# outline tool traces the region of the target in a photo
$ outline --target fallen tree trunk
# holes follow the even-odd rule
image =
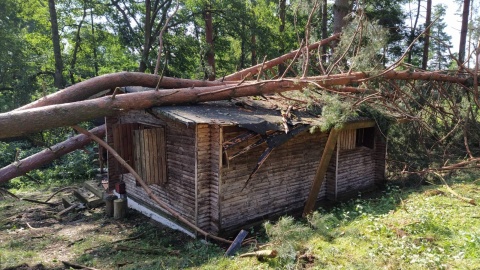
[[[174,89],[168,89],[160,91],[149,91],[111,96],[63,104],[53,105],[38,108],[18,110],[0,114],[0,139],[18,136],[47,129],[71,125],[103,116],[111,116],[131,110],[145,109],[158,106],[193,103],[209,101],[224,100],[236,97],[264,95],[302,89],[307,86],[312,84],[319,87],[327,87],[337,85],[346,85],[359,82],[370,78],[367,73],[356,73],[311,77],[303,79],[286,79],[256,82],[232,86],[220,86]],[[413,80],[434,80],[461,84],[467,82],[466,78],[455,77],[433,72],[399,72],[391,71],[381,75],[388,79]]]
[[[15,111],[50,105],[73,102],[87,99],[105,90],[113,89],[117,87],[132,86],[139,86],[155,88],[157,87],[168,89],[176,88],[199,87],[225,85],[227,84],[219,81],[209,81],[185,79],[166,77],[162,77],[157,75],[133,72],[122,72],[116,73],[108,74],[92,78],[51,94],[36,101],[15,109]]]
[[[64,155],[73,151],[84,147],[92,141],[89,137],[82,134],[80,134],[65,141],[57,144],[36,154],[33,155],[4,167],[0,169],[0,183],[8,181],[16,177],[21,176],[30,171],[41,167]],[[95,135],[101,137],[105,135],[105,125],[103,125],[90,130],[90,132]]]

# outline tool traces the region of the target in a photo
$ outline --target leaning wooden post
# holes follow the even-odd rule
[[[313,211],[320,189],[324,181],[326,172],[329,164],[336,145],[337,140],[340,130],[333,128],[330,132],[321,158],[320,163],[317,169],[310,192],[305,205],[303,213],[303,217],[305,217]]]
[[[334,128],[331,130],[322,155],[319,166],[318,166],[311,189],[305,205],[303,213],[303,217],[305,217],[313,211],[319,192],[324,181],[326,172],[336,145],[337,139],[340,131],[347,130],[375,127],[376,123],[375,121],[368,119],[360,119],[358,120],[343,124],[340,128]]]

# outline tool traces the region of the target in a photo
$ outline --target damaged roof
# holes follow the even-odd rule
[[[218,101],[201,103],[192,105],[170,106],[165,106],[152,108],[153,113],[162,115],[182,122],[186,124],[198,124],[203,123],[207,124],[230,125],[236,125],[247,128],[261,133],[265,130],[284,130],[282,112],[287,111],[288,105],[281,107],[277,104],[268,98],[260,100],[253,98],[238,98],[227,101]],[[319,124],[321,118],[307,112],[298,110],[292,109],[288,120],[288,124],[293,125],[301,124],[312,125]]]
[[[269,95],[267,96],[243,97],[234,98],[230,100],[205,102],[191,105],[183,105],[155,107],[151,109],[152,113],[170,118],[184,123],[188,125],[201,124],[236,125],[259,133],[263,133],[267,130],[284,130],[282,112],[285,113],[290,105],[296,103],[285,99],[276,95]],[[294,126],[298,124],[311,125],[319,125],[322,119],[315,114],[305,109],[298,106],[293,106],[290,113],[287,123]],[[125,92],[136,92],[152,90],[151,88],[139,87],[124,87]],[[304,103],[301,107],[305,107]]]

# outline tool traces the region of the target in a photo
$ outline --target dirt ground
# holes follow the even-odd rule
[[[193,240],[182,234],[164,227],[134,211],[130,210],[126,219],[121,220],[105,217],[104,212],[104,207],[73,212],[61,217],[56,214],[64,209],[61,203],[61,193],[49,201],[57,206],[29,202],[15,199],[9,196],[0,197],[0,269],[72,269],[65,262],[98,269],[119,269],[125,266],[134,267],[133,264],[138,260],[147,261],[154,256],[163,255],[172,257],[179,254],[178,249]],[[43,202],[55,189],[25,194],[16,194],[21,198],[32,198]],[[161,246],[150,249],[157,243]]]

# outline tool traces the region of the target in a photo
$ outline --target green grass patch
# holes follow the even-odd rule
[[[32,208],[31,204],[9,200],[0,201],[0,220],[4,220],[0,245],[3,268],[24,263],[34,264],[41,263],[53,269],[61,269],[60,260],[67,260],[80,264],[101,269],[369,269],[480,269],[480,214],[478,207],[461,200],[451,194],[445,186],[432,184],[406,188],[391,184],[374,196],[367,198],[362,196],[326,209],[320,209],[306,219],[296,219],[286,216],[276,221],[265,223],[261,229],[255,228],[251,230],[262,244],[268,244],[267,249],[278,250],[278,257],[260,261],[255,258],[223,257],[224,247],[191,238],[172,230],[153,224],[140,214],[132,213],[128,219],[121,222],[104,218],[100,210],[92,213],[77,222],[60,224],[53,229],[44,231],[30,230],[19,219],[11,218]],[[450,187],[462,196],[480,201],[480,182],[475,175],[460,174],[450,179]],[[239,253],[253,251],[254,245],[242,247]],[[132,241],[114,242],[120,239],[125,239],[141,235]],[[45,254],[55,250],[63,250],[53,256]]]

